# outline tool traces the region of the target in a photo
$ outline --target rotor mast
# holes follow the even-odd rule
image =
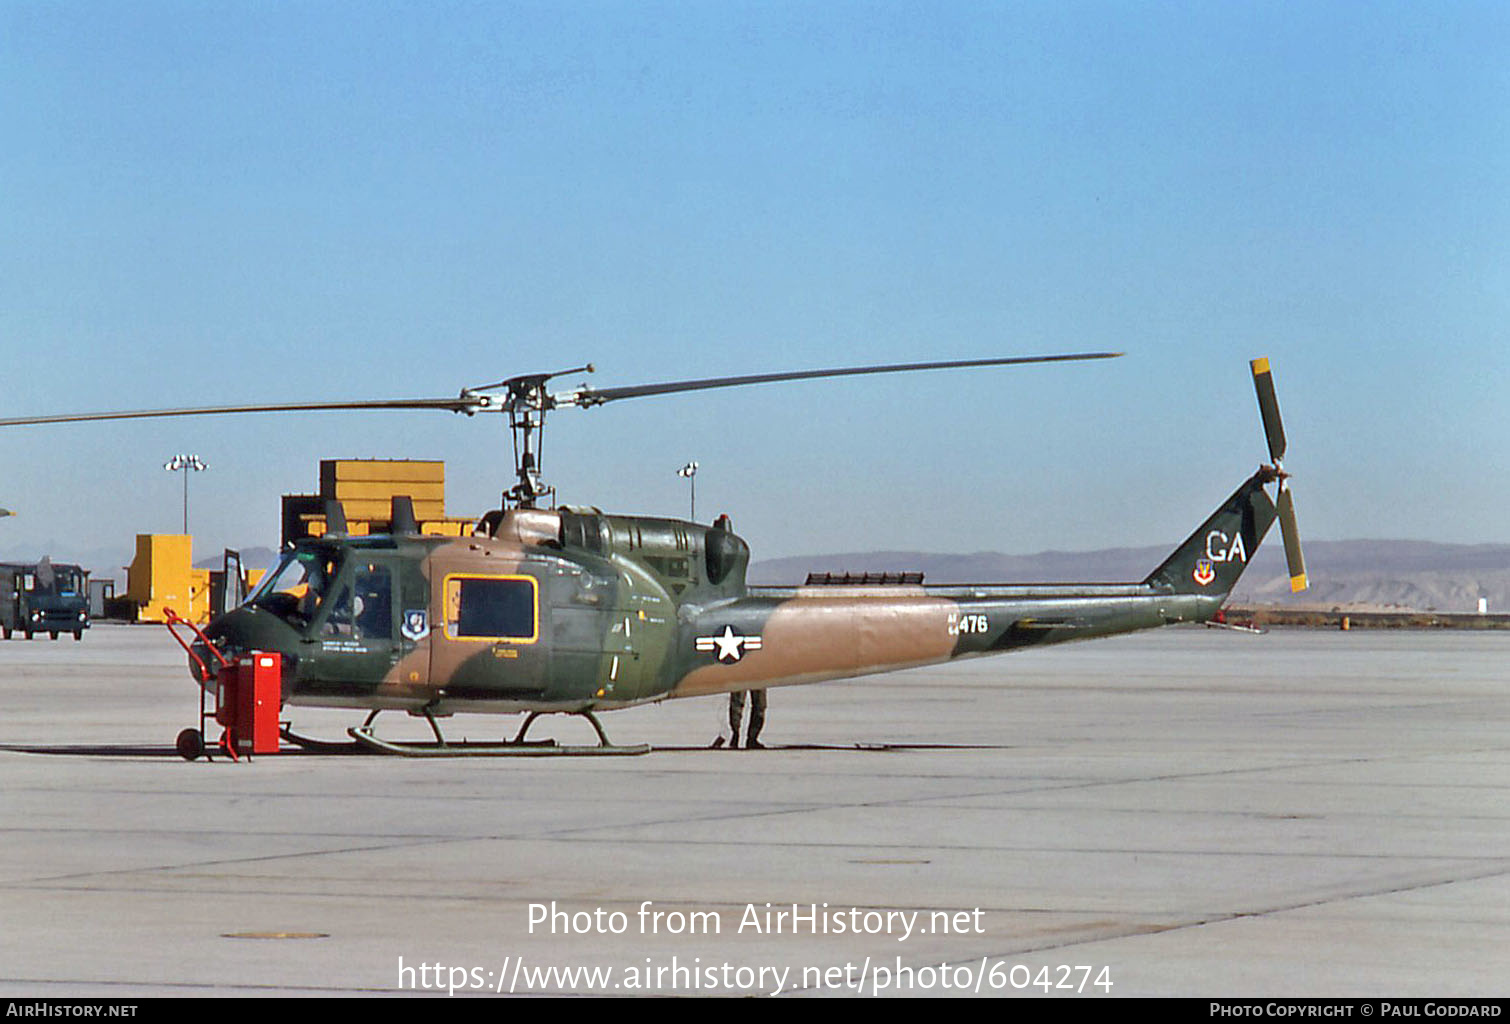
[[[546,392],[545,383],[556,377],[573,374],[595,372],[591,363],[584,366],[551,373],[522,375],[479,388],[463,390],[462,398],[478,398],[478,392],[505,388],[508,393],[501,406],[508,414],[513,444],[516,482],[502,497],[503,508],[537,509],[542,499],[551,499],[556,491],[541,478],[540,465],[543,452],[543,429],[547,412],[557,406],[557,397]]]

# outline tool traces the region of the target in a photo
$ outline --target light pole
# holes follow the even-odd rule
[[[682,467],[676,474],[689,480],[690,494],[690,509],[689,520],[696,522],[695,509],[695,477],[699,464],[693,460]]]
[[[202,471],[208,469],[207,465],[196,454],[177,454],[164,464],[164,469],[170,472],[183,471],[183,532],[186,536],[189,532],[188,521],[188,480],[190,471]]]

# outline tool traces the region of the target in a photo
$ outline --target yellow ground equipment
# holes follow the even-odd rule
[[[195,568],[192,563],[192,536],[139,534],[136,539],[136,554],[128,570],[127,599],[137,622],[163,623],[167,621],[169,612],[188,622],[203,623],[224,609],[214,608],[213,601],[215,590],[211,583],[218,574],[210,569]],[[243,593],[259,581],[265,569],[244,570],[245,580],[236,592]]]
[[[393,528],[394,498],[408,498],[412,504],[414,521],[420,533],[443,536],[467,536],[477,520],[445,516],[445,462],[437,460],[363,460],[341,459],[320,462],[320,492],[316,495],[285,495],[282,500],[282,543],[288,544],[303,538],[333,532],[327,518],[327,502],[340,501],[345,517],[345,534],[364,535],[388,532]]]
[[[136,538],[136,554],[128,570],[127,596],[136,609],[137,621],[163,623],[168,610],[189,621],[205,621],[210,613],[209,570],[197,570],[192,567],[192,537],[184,534],[173,535],[139,534]]]

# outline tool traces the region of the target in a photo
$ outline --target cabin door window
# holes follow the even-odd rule
[[[532,576],[480,576],[458,575],[446,578],[446,633],[449,638],[467,641],[533,643],[538,637],[538,583]]]

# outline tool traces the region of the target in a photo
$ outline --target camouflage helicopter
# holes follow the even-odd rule
[[[635,397],[813,378],[1112,358],[1120,353],[1082,353],[789,372],[598,389],[583,385],[551,393],[547,382],[594,367],[515,377],[439,399],[230,406],[0,420],[0,426],[69,421],[250,412],[383,408],[507,413],[513,437],[516,483],[466,538],[421,536],[408,501],[395,498],[391,531],[380,536],[347,536],[339,507],[327,508],[328,533],[296,542],[241,605],[211,621],[190,667],[200,687],[213,687],[208,645],[226,659],[255,650],[279,655],[284,704],[367,710],[367,721],[348,732],[359,746],[411,756],[543,751],[524,736],[539,714],[583,715],[599,734],[599,746],[548,748],[579,753],[642,753],[649,747],[611,745],[595,713],[651,702],[845,678],[1185,622],[1212,620],[1277,516],[1281,522],[1293,588],[1304,589],[1305,571],[1283,459],[1286,443],[1267,359],[1250,364],[1273,464],[1261,466],[1141,583],[933,586],[911,578],[813,580],[802,586],[747,586],[750,549],[724,516],[710,525],[669,518],[611,515],[589,507],[545,507],[555,492],[540,479],[539,444],[547,412]],[[515,739],[494,744],[448,744],[436,720],[457,712],[526,713]],[[396,743],[375,735],[373,719],[390,709],[426,718],[435,743]],[[203,737],[185,729],[178,751],[191,760],[203,750]]]

